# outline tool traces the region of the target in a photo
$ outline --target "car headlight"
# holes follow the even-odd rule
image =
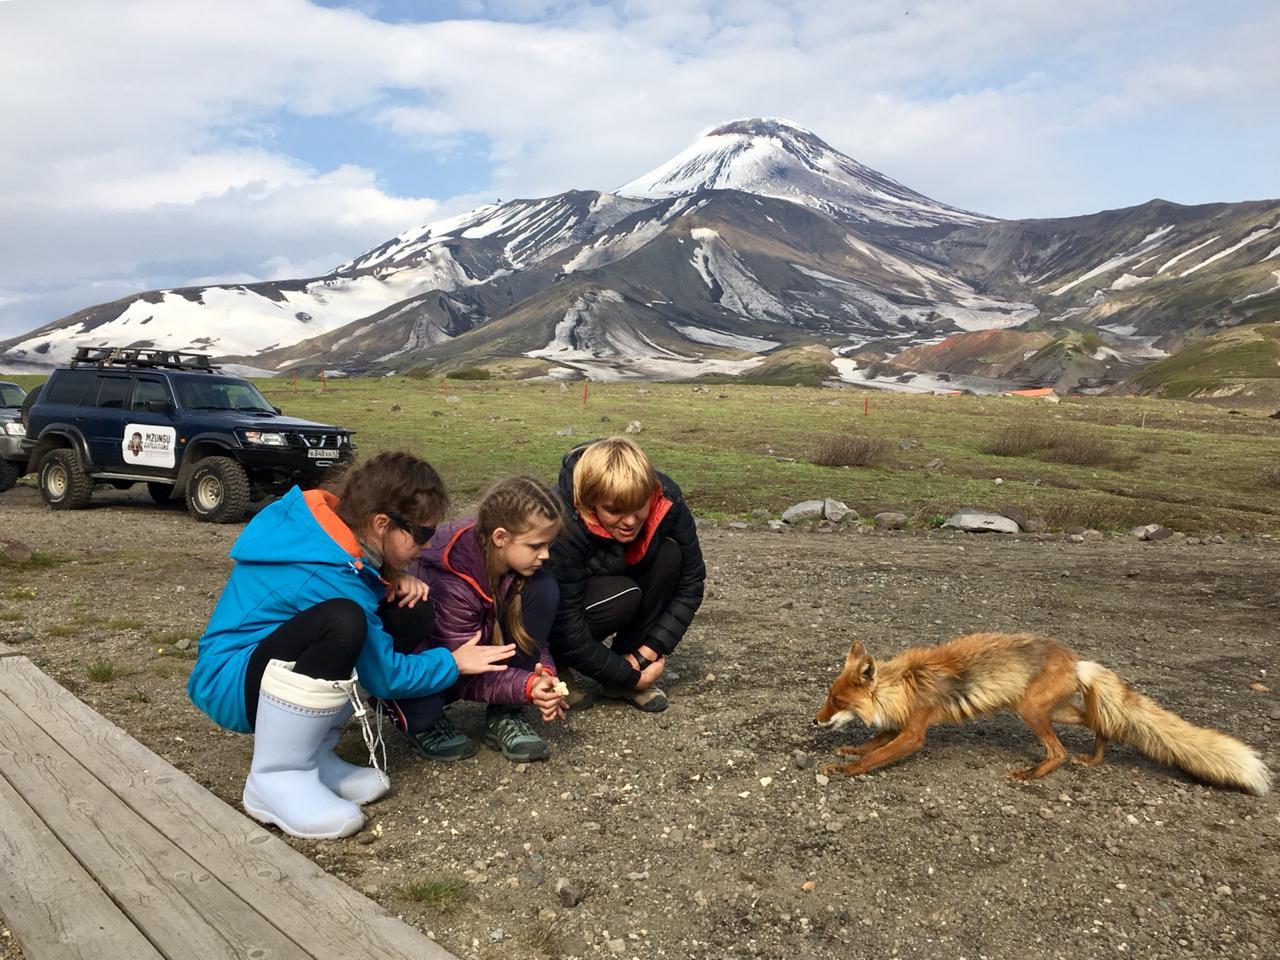
[[[276,432],[264,432],[252,431],[245,431],[243,435],[245,440],[250,444],[276,447],[285,447],[288,445],[287,440],[284,434]]]
[[[14,421],[12,422],[7,422],[3,424],[3,433],[10,436],[26,436],[26,431],[24,425],[19,422]]]

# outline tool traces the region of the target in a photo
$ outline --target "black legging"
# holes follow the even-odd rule
[[[649,564],[627,576],[606,576],[589,578],[584,591],[585,612],[593,638],[601,642],[612,634],[616,634],[611,649],[621,655],[632,653],[642,644],[649,630],[669,606],[679,580],[683,559],[680,547],[674,540],[664,539]]]
[[[363,609],[354,601],[344,598],[335,598],[308,608],[284,623],[259,643],[250,658],[245,679],[245,704],[250,726],[255,724],[262,675],[269,661],[276,659],[295,663],[294,672],[317,679],[348,680],[365,643],[368,626]],[[378,613],[398,652],[409,653],[433,632],[434,610],[428,599],[411,608],[394,606],[385,602],[378,607]]]

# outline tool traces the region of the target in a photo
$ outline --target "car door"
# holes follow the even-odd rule
[[[124,452],[124,430],[130,414],[128,404],[133,382],[127,372],[100,371],[97,375],[97,389],[85,413],[84,432],[89,445],[90,454],[97,469],[114,472],[126,469]]]
[[[137,475],[171,480],[176,472],[177,462],[177,434],[174,410],[174,400],[166,379],[155,375],[135,374],[119,451],[128,472]]]

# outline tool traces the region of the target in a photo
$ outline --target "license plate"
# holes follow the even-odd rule
[[[311,449],[307,451],[308,457],[312,459],[337,460],[340,456],[340,451],[336,450],[320,449]]]

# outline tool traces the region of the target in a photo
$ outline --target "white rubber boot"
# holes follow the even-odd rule
[[[378,800],[390,790],[390,779],[383,770],[351,764],[336,755],[334,749],[340,739],[342,728],[355,711],[349,700],[345,709],[338,714],[321,744],[317,758],[319,779],[322,783],[339,796],[356,804],[363,805]]]
[[[272,659],[263,673],[258,704],[252,765],[242,796],[245,810],[260,822],[274,824],[292,836],[310,839],[332,839],[353,834],[363,826],[365,819],[360,807],[332,792],[319,778],[317,757],[323,742],[330,733],[335,721],[349,702],[353,681],[320,680],[293,672],[293,664]]]

